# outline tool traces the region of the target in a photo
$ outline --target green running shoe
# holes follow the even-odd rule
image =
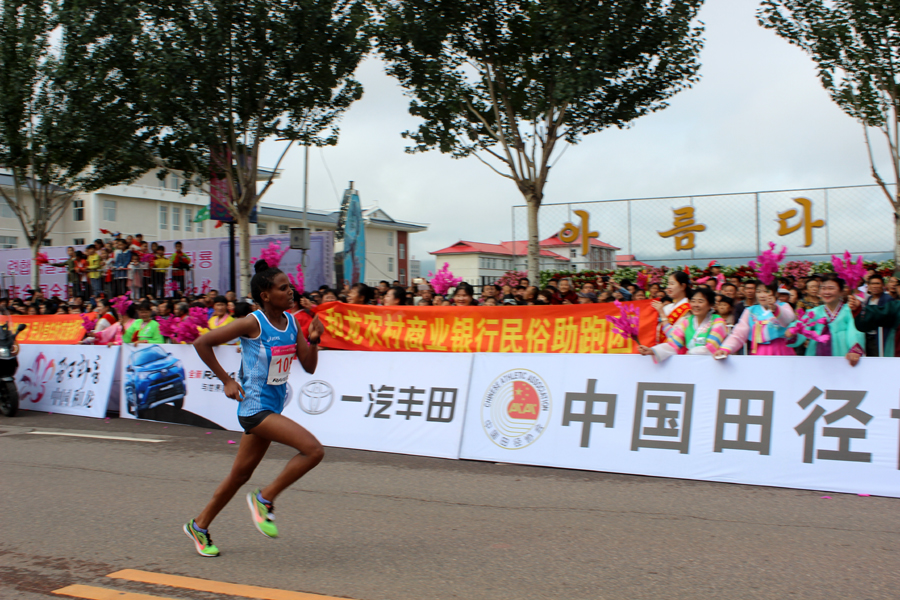
[[[254,524],[258,530],[266,536],[275,539],[278,535],[278,531],[274,522],[274,508],[272,504],[259,501],[260,490],[257,489],[247,495],[247,501],[250,509]]]
[[[194,526],[195,521],[192,518],[188,523],[183,526],[184,532],[191,538],[194,543],[196,551],[202,556],[207,557],[214,557],[219,555],[219,550],[213,543],[208,532],[198,531]]]

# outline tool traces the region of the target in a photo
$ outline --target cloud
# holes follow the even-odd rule
[[[820,85],[813,63],[803,52],[756,23],[757,0],[707,0],[699,18],[707,25],[700,83],[671,99],[670,108],[637,120],[630,129],[605,131],[588,137],[567,152],[553,169],[545,193],[548,203],[872,184],[860,125],[840,111]],[[412,236],[412,255],[427,260],[429,252],[463,239],[496,243],[511,238],[511,207],[523,201],[514,184],[492,172],[474,158],[457,160],[436,152],[408,155],[400,132],[416,127],[418,121],[407,113],[408,99],[376,58],[368,58],[357,73],[365,88],[365,97],[352,107],[341,125],[340,143],[335,147],[310,150],[310,207],[335,209],[349,180],[355,181],[364,205],[377,204],[397,219],[429,223],[429,231]],[[293,149],[284,162],[285,176],[270,189],[265,201],[296,206],[302,205],[303,149]],[[271,142],[264,147],[263,164],[274,163],[279,145]],[[732,218],[735,234],[746,231],[746,218]],[[892,231],[891,220],[870,223],[873,229]],[[649,226],[635,235],[656,237],[656,231]]]

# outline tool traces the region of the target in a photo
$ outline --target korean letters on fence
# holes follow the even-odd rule
[[[882,359],[870,359],[854,370],[841,357],[810,361],[801,357],[733,357],[721,362],[704,357],[678,357],[659,366],[641,356],[527,356],[479,355],[474,365],[461,457],[466,458],[603,471],[893,496],[900,497],[900,385]]]

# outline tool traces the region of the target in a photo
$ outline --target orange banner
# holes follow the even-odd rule
[[[13,315],[11,329],[15,330],[16,326],[21,323],[27,326],[17,337],[17,342],[21,344],[77,344],[81,342],[85,334],[83,321],[80,315],[49,315],[29,316]],[[6,322],[6,317],[0,317],[0,322]]]
[[[347,304],[335,302],[321,305],[316,310],[325,328],[321,345],[335,349],[384,351],[473,352],[578,353],[632,353],[636,351],[635,343],[614,333],[607,316],[621,316],[614,303],[550,306],[444,307],[388,307]],[[651,301],[627,302],[626,307],[639,307],[639,340],[647,346],[655,344],[657,313],[650,307]]]

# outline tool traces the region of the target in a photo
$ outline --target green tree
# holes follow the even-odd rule
[[[894,209],[894,260],[900,266],[900,150],[900,37],[900,3],[890,0],[764,0],[758,14],[759,23],[805,51],[817,65],[821,83],[840,108],[862,124],[873,177],[882,190]],[[883,135],[890,153],[894,187],[893,192],[876,168],[868,128],[878,129]]]
[[[185,173],[185,192],[193,182],[220,189],[223,201],[240,230],[241,295],[249,294],[250,266],[250,217],[255,206],[270,187],[280,163],[293,144],[323,146],[337,143],[339,118],[362,95],[362,88],[352,75],[370,46],[364,28],[369,16],[363,3],[353,0],[164,0],[142,4],[142,19],[146,33],[145,48],[138,49],[148,78],[141,82],[141,96],[152,108],[152,119],[157,125],[154,145],[164,166]],[[261,144],[272,139],[287,140],[280,157],[260,189],[257,185]]]
[[[409,153],[437,149],[456,158],[474,156],[500,175],[513,181],[528,205],[528,270],[531,281],[538,281],[539,263],[538,214],[553,157],[585,136],[613,126],[623,128],[639,117],[666,107],[666,100],[698,80],[702,26],[694,20],[703,0],[380,0],[380,17],[375,33],[389,73],[398,79],[412,99],[409,113],[424,120],[417,130],[402,134],[414,143]]]
[[[152,165],[146,143],[138,134],[132,107],[124,102],[117,91],[133,69],[128,63],[117,59],[128,55],[121,50],[133,42],[135,31],[125,17],[110,23],[89,3],[76,1],[64,4],[51,0],[4,0],[0,13],[0,167],[12,178],[12,186],[0,186],[0,195],[17,216],[34,257],[42,243],[78,194],[134,180]],[[39,269],[33,264],[31,286],[39,285]],[[119,16],[127,17],[127,8],[119,8]]]

